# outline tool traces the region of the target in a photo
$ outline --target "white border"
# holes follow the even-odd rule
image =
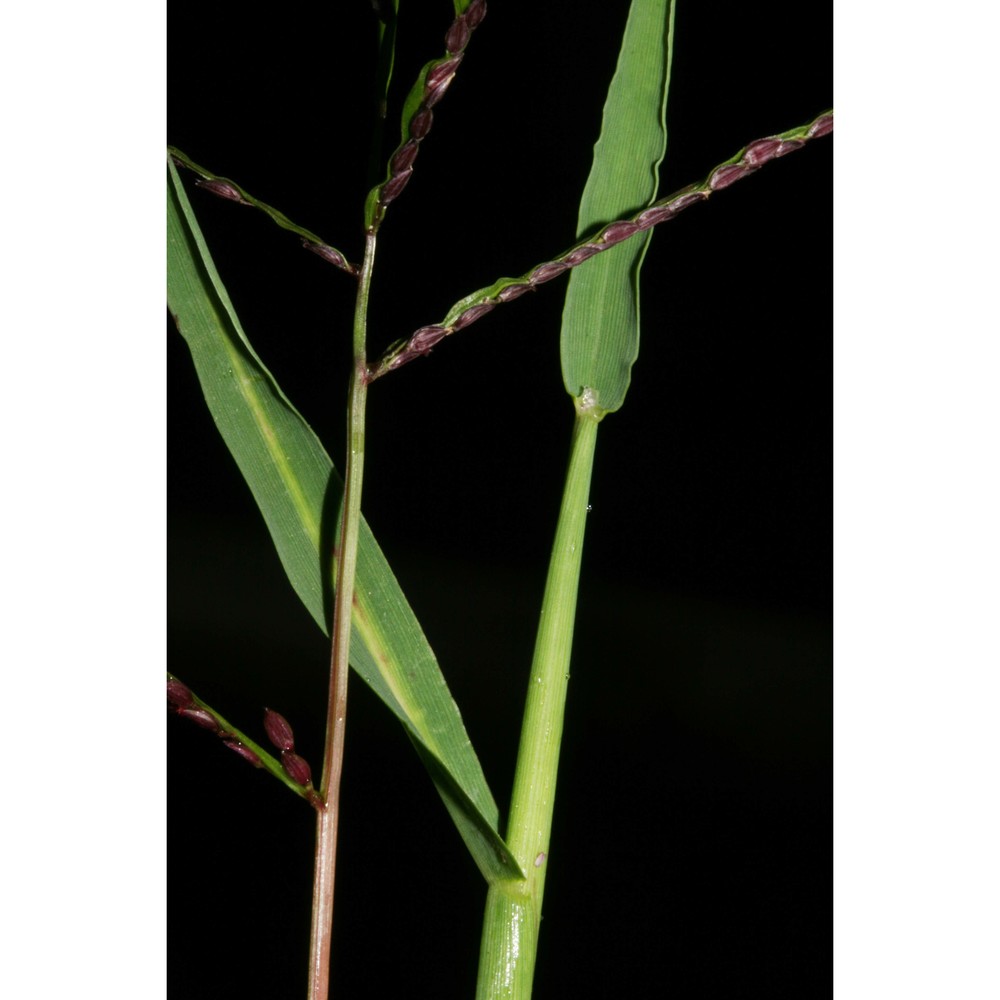
[[[1000,838],[998,715],[998,523],[1000,516],[997,266],[998,190],[988,173],[996,161],[996,14],[977,4],[840,4],[837,9],[836,152],[836,873],[836,996],[852,1000],[870,997],[1000,996],[997,954]]]
[[[105,998],[165,997],[164,626],[165,567],[164,220],[162,189],[165,124],[165,10],[162,4],[105,3],[8,6],[0,30],[0,92],[5,93],[2,142],[4,266],[2,425],[4,429],[3,520],[3,744],[6,758],[3,868],[4,946],[0,974],[7,996],[71,996],[96,989]]]

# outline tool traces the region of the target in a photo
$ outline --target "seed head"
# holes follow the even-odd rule
[[[454,73],[444,79],[445,80],[432,90],[426,92],[424,100],[424,104],[428,109],[437,104],[443,97],[451,82],[454,77]]]
[[[190,690],[181,681],[174,679],[170,679],[167,683],[167,696],[170,703],[179,709],[187,708],[193,703],[193,696]]]
[[[219,732],[219,723],[212,714],[203,708],[197,707],[188,707],[180,710],[179,714],[189,719],[201,727],[214,732]]]
[[[284,750],[281,755],[282,765],[289,777],[298,784],[304,787],[311,785],[311,770],[309,764],[300,756],[289,750]]]
[[[234,740],[223,740],[224,745],[235,752],[254,766],[259,768],[262,767],[262,763],[258,755],[243,744]]]
[[[801,148],[805,145],[805,140],[801,139],[789,139],[782,142],[781,147],[776,154],[777,157],[781,157]],[[832,131],[832,118],[830,118],[830,128]]]
[[[645,230],[669,218],[673,211],[667,206],[657,206],[648,209],[641,213],[636,219],[637,225],[640,230]]]
[[[600,252],[601,247],[593,245],[588,245],[575,249],[563,257],[562,261],[572,267],[579,264]]]
[[[569,265],[559,261],[543,264],[533,270],[529,276],[529,281],[534,285],[546,282],[553,279],[569,269]]]
[[[608,225],[601,234],[604,244],[610,246],[623,241],[636,233],[639,229],[639,225],[634,222],[626,221],[628,222],[619,222]]]
[[[529,282],[522,284],[514,284],[506,287],[500,291],[498,296],[502,303],[506,303],[518,298],[526,292],[532,290],[532,286]]]
[[[419,140],[423,138],[428,134],[433,123],[433,114],[429,106],[422,106],[414,115],[410,122],[410,135]]]
[[[382,186],[380,197],[380,204],[384,206],[392,201],[401,194],[413,173],[412,167],[398,173]]]
[[[445,43],[447,51],[451,54],[456,54],[462,51],[468,43],[472,29],[468,24],[467,17],[463,15],[454,21],[448,31],[445,37]]]
[[[756,168],[739,163],[720,166],[712,175],[709,181],[709,186],[713,191],[725,188],[753,172]]]
[[[672,215],[676,214],[697,202],[703,200],[708,197],[708,193],[703,191],[695,191],[682,194],[669,203],[669,207]]]
[[[266,708],[264,719],[264,727],[268,737],[274,746],[283,751],[294,750],[294,738],[292,728],[285,718],[278,713]]]
[[[424,108],[430,109],[440,101],[449,87],[464,56],[460,53],[432,67],[425,78],[425,87],[423,103]]]
[[[392,174],[396,174],[411,167],[419,151],[419,144],[417,140],[411,139],[406,143],[395,153],[390,162],[390,167]]]
[[[425,81],[425,91],[432,91],[453,77],[463,58],[460,53],[432,67],[428,72]]]
[[[471,29],[475,29],[481,23],[487,12],[487,7],[486,0],[473,0],[464,14],[465,20]]]
[[[318,244],[303,238],[302,242],[304,247],[335,266],[351,273],[356,273],[356,267],[348,262],[340,252],[333,248],[323,244]]]
[[[241,204],[250,204],[239,192],[232,184],[219,180],[200,179],[196,181],[196,185],[224,199],[234,201]]]
[[[495,308],[496,303],[492,302],[485,302],[468,309],[460,315],[453,325],[453,330],[459,330],[471,324]]]
[[[809,138],[815,138],[824,136],[832,132],[834,125],[833,113],[823,116],[815,121],[810,128],[808,132]],[[467,11],[466,18],[468,19],[469,15]]]
[[[421,327],[412,335],[408,343],[409,353],[421,354],[428,352],[449,333],[448,328],[436,325]]]
[[[782,140],[778,138],[765,138],[751,143],[744,152],[743,162],[755,166],[762,165],[777,156],[782,147]]]

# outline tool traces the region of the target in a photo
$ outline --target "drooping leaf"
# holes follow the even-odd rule
[[[249,344],[207,248],[173,163],[168,160],[168,305],[180,332],[188,343],[207,404],[262,513],[290,582],[320,628],[327,632],[334,576],[332,549],[343,484],[318,438],[291,404]],[[457,827],[487,881],[523,877],[497,831],[499,814],[442,673],[417,621],[368,526],[363,521],[359,541],[350,664],[399,718],[429,771]]]

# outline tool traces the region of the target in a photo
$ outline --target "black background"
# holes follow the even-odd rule
[[[658,228],[643,270],[643,343],[624,408],[601,424],[535,996],[817,997],[831,995],[831,139],[823,139]],[[525,682],[573,416],[558,364],[562,278],[481,321],[370,390],[364,510],[436,652],[504,815],[510,789]],[[504,274],[517,274],[573,243],[577,200],[585,180],[628,3],[493,2],[425,141],[411,182],[382,227],[370,325],[371,352],[443,316],[456,299]],[[359,259],[375,29],[368,3],[288,4],[253,22],[244,11],[173,1],[169,9],[169,141]],[[254,504],[205,409],[183,340],[168,332],[170,668],[229,719],[262,740],[262,706],[280,709],[295,727],[298,748],[319,770],[328,646],[286,582]],[[296,797],[191,725],[169,719],[169,995],[179,998],[303,996],[308,944],[314,814]],[[366,688],[352,679],[335,920],[334,996],[471,997],[485,887],[400,728]],[[661,194],[697,179],[748,141],[805,122],[832,105],[830,11],[825,5],[680,3]],[[353,284],[259,214],[195,190],[184,174],[200,221],[251,342],[341,467]],[[421,63],[442,53],[451,5],[404,3],[389,136],[395,138],[400,101]]]

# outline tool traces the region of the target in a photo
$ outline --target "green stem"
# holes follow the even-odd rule
[[[526,879],[493,883],[487,893],[476,1000],[526,1000],[530,998],[546,873],[552,856],[550,838],[579,579],[590,484],[599,415],[585,410],[578,403],[566,480],[545,589],[525,709],[506,840]]]
[[[328,1000],[340,784],[342,774],[351,630],[358,537],[360,525],[365,436],[365,408],[367,389],[366,347],[366,323],[369,292],[376,245],[375,232],[366,236],[365,253],[360,273],[354,323],[353,348],[354,359],[348,414],[348,441],[331,649],[330,681],[323,771],[320,789],[323,806],[318,810],[314,878],[309,985],[308,1000]]]

